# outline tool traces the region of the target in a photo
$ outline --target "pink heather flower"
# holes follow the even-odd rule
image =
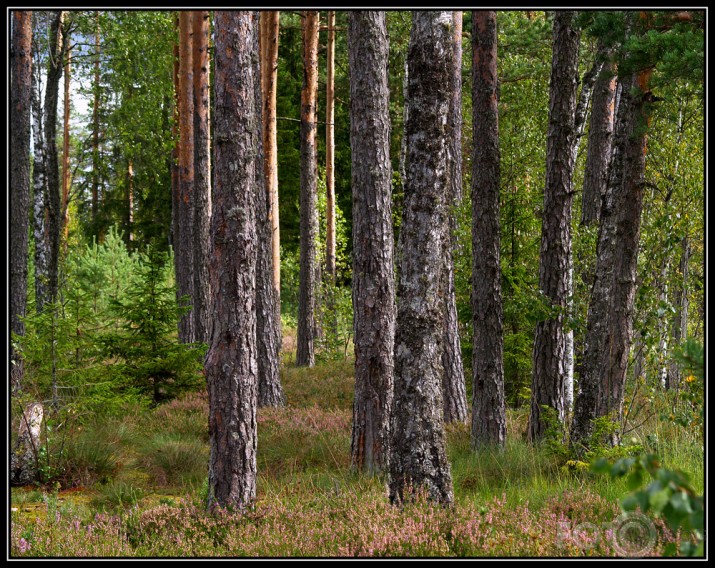
[[[31,548],[29,543],[27,542],[25,538],[20,538],[18,544],[21,555],[25,553]]]

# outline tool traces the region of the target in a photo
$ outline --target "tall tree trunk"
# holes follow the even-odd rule
[[[326,76],[326,186],[327,193],[326,204],[326,271],[329,278],[334,284],[336,272],[335,193],[334,157],[335,149],[334,124],[334,71],[335,49],[335,11],[328,11],[327,65]]]
[[[690,256],[690,248],[688,238],[686,234],[681,241],[681,254],[679,266],[680,283],[675,293],[674,303],[676,307],[676,311],[673,321],[673,346],[676,347],[682,344],[687,338],[687,326],[689,305],[688,294],[688,279],[689,275],[688,264]],[[680,370],[677,362],[671,360],[668,373],[667,388],[679,388],[680,384]]]
[[[468,416],[464,370],[461,355],[461,346],[457,313],[453,258],[453,252],[456,246],[455,232],[456,228],[455,218],[451,210],[461,202],[462,192],[462,153],[461,136],[462,132],[461,95],[462,39],[462,11],[453,11],[452,16],[452,41],[453,45],[451,65],[451,94],[448,124],[450,135],[449,155],[448,232],[445,242],[446,300],[444,349],[442,357],[444,366],[443,387],[444,415],[445,422],[464,422]]]
[[[71,50],[68,45],[65,52],[64,75],[63,128],[62,182],[62,197],[61,201],[62,221],[62,228],[65,250],[67,246],[69,223],[69,202],[70,180],[70,130],[69,126],[70,118],[70,92]],[[69,37],[65,37],[65,41],[69,42]]]
[[[179,340],[185,343],[192,342],[196,339],[194,322],[195,314],[194,266],[195,224],[194,202],[195,198],[194,141],[193,59],[193,39],[192,14],[188,11],[181,11],[179,17],[179,90],[178,94],[179,124],[178,177],[177,223],[180,228],[175,250],[175,265],[177,292],[177,298],[187,297],[192,309],[179,320]]]
[[[660,317],[657,324],[659,337],[658,348],[659,355],[658,384],[663,389],[668,389],[668,366],[667,362],[668,354],[668,347],[669,323],[666,318]],[[657,286],[659,289],[659,305],[663,306],[668,304],[668,274],[670,266],[670,259],[667,255],[662,261],[659,277],[656,277]]]
[[[355,363],[355,393],[353,407],[351,462],[353,467],[370,473],[387,470],[389,461],[389,422],[393,396],[394,343],[395,317],[392,214],[391,207],[391,167],[389,153],[390,122],[387,65],[389,51],[386,15],[383,11],[353,11],[348,14],[348,39],[351,95],[350,100],[353,212],[353,296]]]
[[[254,105],[255,96],[252,64],[253,40],[253,20],[251,12],[215,11],[215,122],[214,153],[215,174],[212,200],[210,273],[212,326],[205,366],[209,397],[210,460],[209,465],[209,506],[215,505],[245,508],[256,498],[256,479],[257,422],[256,418],[257,386],[255,283],[257,250],[255,203],[255,153],[259,131]]]
[[[209,313],[208,308],[210,297],[208,274],[208,256],[211,209],[211,182],[209,107],[209,34],[210,30],[209,11],[193,11],[193,50],[194,136],[194,174],[194,233],[195,237],[193,245],[194,259],[194,304],[193,308],[195,341],[208,342]]]
[[[503,313],[501,291],[500,245],[500,213],[499,202],[500,180],[500,153],[498,131],[497,23],[495,11],[474,11],[472,19],[473,63],[473,125],[472,220],[473,262],[472,292],[474,344],[473,353],[473,390],[472,443],[475,447],[483,444],[504,445],[506,440],[506,419],[503,356]]]
[[[602,207],[597,256],[596,273],[588,315],[586,340],[580,379],[580,387],[575,406],[571,435],[571,442],[577,447],[588,439],[592,431],[594,418],[611,415],[619,423],[622,412],[623,394],[631,337],[635,278],[643,194],[647,123],[650,110],[646,101],[647,73],[642,75],[630,74],[622,79],[612,160],[609,175],[608,191]],[[617,433],[610,441],[617,442]]]
[[[127,166],[127,191],[126,195],[127,213],[126,221],[127,233],[127,243],[130,244],[134,241],[133,227],[134,223],[134,175],[133,160],[129,159]]]
[[[277,66],[279,33],[279,11],[267,11],[262,13],[262,18],[265,18],[265,67],[262,71],[265,78],[264,104],[263,108],[264,132],[264,148],[265,156],[264,167],[266,183],[266,190],[269,196],[269,218],[271,225],[271,238],[273,274],[272,278],[274,288],[276,325],[280,331],[280,240],[277,156],[276,100],[277,92]]]
[[[25,326],[21,319],[26,315],[27,291],[29,221],[30,185],[30,123],[32,92],[32,11],[12,11],[11,87],[10,191],[10,234],[12,239],[10,249],[10,300],[11,332],[16,336],[25,336]],[[11,391],[15,393],[21,390],[23,382],[23,363],[21,357],[15,350],[12,341],[10,347],[11,377]]]
[[[99,200],[99,187],[100,183],[99,164],[100,160],[99,151],[99,123],[100,87],[100,51],[101,47],[100,38],[100,28],[99,11],[95,11],[95,50],[94,73],[93,96],[92,127],[92,183],[91,206],[93,233],[97,230],[97,223]]]
[[[315,363],[314,352],[314,340],[316,333],[315,311],[316,273],[316,249],[318,228],[317,207],[317,175],[316,130],[317,80],[318,71],[317,60],[319,17],[318,11],[303,11],[303,50],[304,78],[301,96],[301,150],[300,205],[300,248],[299,299],[296,365],[312,367]]]
[[[256,185],[255,205],[257,232],[256,300],[257,350],[258,380],[258,406],[284,406],[285,398],[280,379],[280,363],[281,331],[275,316],[275,291],[273,285],[273,275],[270,219],[268,215],[269,207],[269,196],[266,190],[266,182],[264,164],[263,132],[261,79],[264,75],[260,66],[262,62],[259,54],[263,51],[259,41],[261,26],[260,12],[253,12],[254,31],[252,60],[254,81],[254,103],[256,111],[257,142],[256,163],[255,167]]]
[[[594,87],[590,122],[587,155],[584,176],[582,200],[582,212],[581,225],[590,225],[599,221],[602,200],[606,192],[613,134],[615,91],[616,82],[611,50],[600,47],[597,57],[603,62]]]
[[[598,57],[593,65],[584,75],[581,81],[581,88],[574,114],[574,133],[571,150],[571,160],[575,167],[581,140],[584,135],[587,110],[590,103],[594,85],[603,63]],[[571,414],[573,408],[574,392],[574,362],[575,358],[574,331],[569,326],[565,331],[565,349],[564,404],[565,415]],[[568,256],[567,301],[567,316],[570,320],[573,310],[574,282],[574,272],[573,249],[569,247]]]
[[[178,279],[178,270],[179,266],[176,256],[180,247],[181,237],[181,228],[179,214],[179,177],[178,160],[180,139],[179,130],[179,100],[180,96],[179,75],[179,64],[180,54],[179,50],[180,34],[179,13],[175,12],[174,25],[177,39],[173,46],[173,85],[174,89],[173,98],[173,113],[172,136],[173,144],[171,152],[171,163],[170,167],[172,196],[171,242],[175,257],[174,260],[176,276]],[[177,284],[177,297],[179,297],[178,292],[178,281]]]
[[[35,246],[34,258],[35,272],[35,299],[37,313],[41,313],[45,304],[48,300],[49,267],[50,249],[47,203],[48,195],[46,168],[46,153],[44,141],[44,135],[41,78],[41,58],[37,38],[37,34],[33,34],[32,45],[33,59],[31,78],[32,100],[32,116],[33,152],[34,157],[33,164],[33,230]]]
[[[66,44],[63,39],[66,11],[56,11],[50,25],[50,53],[45,96],[44,115],[46,155],[46,164],[48,197],[47,202],[50,251],[48,271],[49,299],[54,303],[57,299],[59,280],[59,267],[61,224],[61,210],[60,181],[57,143],[57,112],[59,93],[59,83],[62,76],[64,52]]]
[[[398,305],[395,344],[394,400],[391,423],[389,494],[392,503],[400,503],[410,498],[408,491],[424,489],[432,500],[449,504],[453,499],[452,479],[446,452],[442,395],[444,323],[444,305],[445,275],[443,255],[448,234],[447,211],[449,191],[448,162],[449,134],[447,130],[450,93],[444,86],[451,83],[452,13],[447,11],[414,11],[408,58],[409,66],[407,142],[407,175],[402,225],[399,238],[399,262]]]
[[[553,53],[550,86],[549,129],[547,143],[547,165],[541,245],[539,279],[540,289],[557,314],[537,323],[533,352],[532,390],[528,435],[532,443],[543,437],[546,428],[542,406],[547,406],[555,411],[555,416],[561,424],[565,417],[566,335],[564,324],[569,295],[568,283],[570,270],[571,232],[571,218],[573,195],[573,173],[574,163],[572,150],[575,133],[574,122],[578,81],[578,59],[580,31],[574,27],[576,11],[559,10],[555,13],[553,31]]]

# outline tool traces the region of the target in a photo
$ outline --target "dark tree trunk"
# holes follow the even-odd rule
[[[350,99],[353,213],[353,290],[355,369],[355,392],[353,408],[351,455],[352,467],[372,473],[387,470],[389,455],[389,424],[393,395],[394,343],[395,318],[392,215],[391,208],[391,167],[389,153],[390,120],[389,115],[389,91],[387,71],[388,39],[385,11],[353,11],[348,14],[348,36],[351,95]]]
[[[442,357],[444,368],[443,386],[444,416],[445,422],[464,422],[467,418],[466,390],[457,313],[453,258],[453,252],[456,246],[455,232],[456,223],[450,207],[448,211],[449,226],[448,237],[445,241],[446,299],[444,348]],[[452,15],[453,25],[452,32],[453,49],[451,63],[451,93],[448,128],[450,133],[449,160],[450,190],[448,194],[449,204],[454,207],[460,204],[462,195],[462,152],[461,137],[462,133],[461,96],[462,40],[462,11],[454,11]]]
[[[177,298],[188,297],[187,302],[192,309],[179,320],[179,340],[186,343],[196,341],[194,320],[195,316],[194,262],[195,230],[195,212],[194,208],[195,192],[194,145],[193,50],[192,46],[193,40],[192,13],[188,11],[181,11],[179,17],[179,80],[178,103],[179,126],[178,175],[178,187],[176,223],[179,228],[179,238],[175,242],[175,266],[177,293]]]
[[[25,326],[21,319],[26,314],[27,292],[30,186],[30,123],[32,91],[32,11],[12,11],[11,92],[10,182],[10,237],[10,298],[11,332],[17,336],[24,336]],[[20,392],[23,382],[23,363],[21,357],[15,350],[11,341],[10,349],[11,375],[11,392]]]
[[[252,60],[254,81],[254,103],[256,111],[257,139],[255,174],[256,178],[256,189],[255,201],[257,237],[256,294],[257,356],[258,372],[258,406],[282,406],[286,403],[280,379],[280,363],[281,331],[275,316],[275,291],[273,287],[273,262],[271,240],[271,225],[269,215],[270,202],[266,187],[264,160],[262,105],[260,54],[262,46],[259,46],[260,12],[256,11],[253,16],[254,31]]]
[[[315,363],[314,350],[314,340],[316,336],[315,304],[317,265],[316,250],[318,230],[317,193],[316,115],[318,66],[317,58],[319,17],[318,11],[305,11],[303,22],[303,48],[304,78],[301,96],[301,131],[300,224],[300,250],[299,299],[296,365],[312,367]]]
[[[615,91],[616,83],[611,51],[603,48],[599,52],[598,56],[602,61],[602,65],[594,86],[588,141],[588,145],[583,186],[581,224],[586,225],[598,223],[601,209],[601,202],[606,193],[606,189],[613,134]]]
[[[34,59],[32,66],[31,88],[32,92],[32,131],[34,146],[33,153],[34,157],[33,168],[33,230],[35,246],[34,258],[35,272],[35,300],[37,313],[42,312],[44,305],[48,300],[49,266],[50,250],[47,203],[48,195],[46,168],[46,153],[44,141],[43,110],[41,100],[41,58],[36,34],[33,34],[32,46]]]
[[[577,446],[585,442],[592,432],[594,417],[609,416],[620,422],[623,402],[623,393],[630,347],[636,270],[643,196],[647,122],[650,110],[643,97],[647,84],[647,74],[638,77],[632,74],[623,78],[614,143],[614,155],[609,173],[608,191],[601,213],[595,281],[589,306],[586,341],[580,378],[580,388],[576,401],[571,437],[572,443]],[[610,441],[615,442],[619,439],[617,433]]]
[[[70,150],[70,112],[71,108],[70,91],[71,69],[70,58],[71,60],[71,50],[68,46],[65,53],[64,70],[64,89],[63,112],[63,142],[62,165],[62,184],[61,207],[61,216],[62,232],[64,243],[64,248],[65,254],[67,245],[69,224],[69,203],[70,181],[70,162],[69,158]],[[69,37],[67,34],[64,41],[69,43]]]
[[[209,465],[209,504],[242,508],[248,506],[256,497],[257,400],[256,321],[255,286],[257,243],[255,206],[256,152],[259,131],[254,105],[255,98],[252,56],[254,50],[252,13],[248,12],[215,11],[215,117],[214,156],[215,172],[212,202],[210,272],[211,286],[211,314],[210,347],[205,363],[209,397],[210,460]]]
[[[94,72],[93,95],[92,130],[92,183],[91,206],[93,234],[96,234],[98,217],[100,176],[99,169],[99,125],[100,87],[100,28],[99,11],[95,11],[95,51]]]
[[[500,214],[499,201],[500,179],[500,154],[498,133],[497,64],[497,34],[496,11],[474,11],[472,20],[473,60],[473,132],[472,211],[473,271],[472,298],[474,339],[473,358],[473,395],[472,446],[487,444],[503,446],[506,440],[506,422],[503,355],[503,314],[501,290],[500,249]]]
[[[532,390],[528,433],[530,441],[535,442],[544,436],[546,426],[542,413],[542,405],[552,408],[559,422],[563,422],[565,415],[566,346],[565,313],[568,306],[571,241],[571,219],[573,195],[573,147],[575,132],[574,122],[578,82],[578,59],[580,31],[574,27],[575,11],[559,11],[555,12],[553,32],[553,53],[550,89],[549,124],[547,144],[547,165],[541,245],[539,278],[540,288],[546,299],[558,313],[537,323],[533,352]]]
[[[209,314],[208,309],[210,298],[208,271],[208,256],[211,207],[211,181],[209,107],[209,39],[210,23],[208,11],[193,11],[193,77],[194,115],[194,213],[194,231],[195,239],[193,244],[194,262],[194,279],[193,316],[195,340],[204,343],[208,341]]]
[[[443,254],[448,233],[447,212],[449,191],[448,158],[450,139],[447,126],[451,93],[443,87],[451,83],[452,13],[447,11],[415,11],[408,55],[409,75],[408,95],[409,113],[406,129],[407,141],[407,172],[403,217],[399,240],[399,264],[398,305],[395,346],[394,402],[391,420],[391,437],[389,491],[391,503],[400,503],[409,498],[408,490],[425,490],[430,498],[441,503],[451,503],[453,495],[450,467],[447,461],[442,397],[444,322],[445,263]]]
[[[44,114],[47,186],[48,192],[47,203],[48,217],[49,249],[48,281],[49,301],[56,302],[58,292],[61,225],[61,207],[59,162],[57,144],[57,112],[59,93],[59,85],[63,71],[63,61],[65,49],[65,43],[63,39],[63,28],[66,11],[56,11],[50,26],[50,53],[45,96]]]

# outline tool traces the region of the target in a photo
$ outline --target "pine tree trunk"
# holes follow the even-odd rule
[[[530,441],[535,442],[543,437],[546,427],[542,406],[547,406],[554,410],[556,419],[562,424],[565,417],[566,335],[564,324],[569,295],[568,285],[570,265],[569,259],[572,244],[571,231],[571,218],[573,195],[573,174],[574,164],[572,150],[575,133],[574,122],[578,81],[578,59],[580,31],[574,27],[575,11],[560,10],[555,13],[553,32],[553,55],[550,88],[549,129],[547,143],[547,167],[541,244],[539,278],[540,289],[549,303],[559,313],[537,323],[533,352],[531,408],[528,433]]]
[[[450,132],[449,163],[450,183],[448,217],[448,237],[445,242],[446,300],[444,349],[442,357],[444,367],[443,386],[444,416],[445,422],[464,422],[467,418],[466,390],[457,312],[453,259],[453,252],[456,246],[456,222],[451,210],[461,202],[462,192],[461,102],[462,30],[462,11],[454,11],[452,15],[452,37],[453,47],[451,65],[451,93],[448,128]]]
[[[45,304],[48,300],[49,266],[50,250],[47,203],[48,194],[46,170],[46,153],[44,141],[43,110],[41,100],[41,61],[37,38],[37,34],[33,34],[32,46],[33,56],[31,84],[32,94],[32,131],[34,147],[33,152],[34,157],[32,170],[33,180],[33,231],[35,247],[34,257],[35,273],[35,300],[37,313],[41,313]]]
[[[30,181],[30,123],[32,91],[32,11],[12,11],[11,87],[10,192],[11,196],[10,203],[10,300],[11,332],[17,336],[24,336],[25,332],[24,322],[19,319],[26,315],[27,293]],[[23,363],[21,357],[15,350],[11,341],[10,347],[11,379],[11,389],[13,393],[19,392],[23,384]]]
[[[256,496],[257,402],[257,370],[255,285],[257,246],[255,203],[255,153],[259,128],[254,106],[255,94],[253,68],[251,58],[254,50],[252,13],[248,12],[215,11],[215,128],[214,132],[215,172],[212,200],[210,272],[212,326],[210,336],[210,347],[205,363],[209,397],[210,460],[209,465],[209,505],[229,506],[240,509],[249,506]]]
[[[600,48],[598,57],[604,61],[597,78],[593,92],[587,152],[583,186],[581,225],[591,225],[599,221],[602,200],[605,195],[608,178],[608,170],[611,152],[613,133],[615,90],[616,83],[613,64],[611,60],[612,54],[609,49]]]
[[[399,241],[399,274],[395,350],[394,398],[391,424],[389,494],[392,503],[400,503],[410,498],[408,491],[425,490],[430,498],[441,503],[451,503],[453,496],[451,473],[446,451],[442,397],[444,322],[444,259],[445,241],[448,237],[447,211],[449,194],[448,155],[450,140],[447,125],[451,93],[443,87],[451,83],[452,13],[447,11],[414,11],[408,59],[409,65],[407,144],[407,174],[403,215]]]
[[[208,310],[210,295],[208,276],[208,256],[211,209],[211,180],[209,106],[209,40],[210,24],[208,11],[193,11],[193,58],[194,134],[194,214],[194,231],[195,239],[193,244],[194,260],[193,286],[194,290],[194,325],[195,341],[208,342],[209,315]]]
[[[179,64],[180,54],[179,50],[180,36],[179,12],[175,12],[174,24],[177,40],[173,46],[173,115],[172,136],[173,144],[171,152],[171,164],[170,168],[172,197],[171,242],[174,253],[174,263],[177,282],[177,298],[179,297],[178,290],[178,272],[179,266],[176,256],[180,247],[181,237],[181,228],[179,220],[179,177],[178,160],[180,139],[179,130],[179,99],[180,95],[179,76]]]
[[[280,247],[277,148],[276,110],[279,27],[279,11],[267,11],[262,13],[262,18],[265,18],[265,68],[263,74],[265,78],[264,105],[264,142],[265,162],[264,167],[267,191],[269,196],[269,218],[271,225],[271,238],[273,274],[272,278],[274,288],[276,325],[280,331],[281,324],[280,311]]]
[[[59,267],[61,224],[61,189],[58,158],[57,139],[57,111],[59,95],[59,83],[62,76],[65,45],[63,38],[63,30],[66,11],[56,11],[50,26],[50,53],[45,96],[44,135],[46,151],[46,168],[48,196],[47,200],[49,245],[48,285],[49,291],[49,299],[52,303],[57,299],[59,279]]]
[[[500,153],[498,131],[497,23],[495,11],[474,11],[472,19],[473,63],[473,125],[472,220],[473,261],[472,296],[474,342],[473,355],[473,386],[472,443],[475,447],[484,444],[504,446],[506,439],[506,419],[503,356],[503,313],[501,292],[499,192],[500,188]]]
[[[99,200],[99,186],[100,182],[99,165],[100,160],[99,153],[99,116],[100,94],[100,51],[101,47],[100,38],[100,27],[99,12],[95,10],[95,50],[94,73],[93,98],[92,125],[92,177],[91,210],[92,216],[93,234],[97,228]]]
[[[194,321],[195,313],[194,266],[195,220],[194,202],[195,198],[194,135],[193,64],[192,58],[193,52],[192,45],[193,41],[192,14],[188,11],[181,11],[179,17],[179,89],[178,93],[179,133],[178,168],[178,189],[176,222],[179,227],[179,238],[175,244],[175,265],[177,292],[177,298],[188,297],[187,302],[192,309],[179,320],[179,340],[185,343],[193,342],[196,338]]]
[[[67,245],[69,222],[69,202],[70,180],[70,162],[69,158],[70,146],[70,131],[69,127],[70,117],[70,95],[71,49],[67,47],[65,56],[64,81],[63,128],[62,181],[62,197],[61,201],[62,221],[62,228],[65,250]],[[69,42],[69,37],[65,37],[65,41]]]
[[[335,148],[334,125],[334,71],[335,49],[335,11],[328,11],[328,20],[327,64],[326,77],[326,189],[327,193],[326,204],[326,272],[331,282],[335,282],[336,273],[335,194],[334,158]]]
[[[353,467],[370,473],[387,470],[389,457],[389,424],[393,395],[395,300],[391,198],[391,168],[389,152],[390,121],[389,116],[389,90],[387,70],[389,46],[385,11],[353,11],[348,14],[348,39],[351,95],[350,99],[353,212],[353,288],[355,367],[355,393],[353,407],[351,462]]]
[[[257,146],[255,172],[256,177],[255,202],[257,234],[256,302],[258,385],[258,406],[284,406],[285,400],[280,378],[280,362],[281,332],[275,317],[275,292],[272,279],[273,275],[270,220],[268,215],[269,207],[269,196],[266,190],[266,181],[264,167],[263,129],[261,79],[264,75],[260,66],[261,60],[260,54],[263,46],[259,45],[260,12],[256,11],[253,15],[254,31],[252,60],[254,81],[254,103],[256,111],[257,139]]]
[[[301,146],[300,209],[300,248],[299,299],[296,365],[313,367],[315,362],[314,351],[314,341],[316,334],[315,309],[316,277],[316,250],[318,229],[317,204],[317,164],[316,141],[316,120],[318,64],[317,59],[319,16],[318,11],[305,11],[303,22],[303,48],[304,78],[301,96]]]
[[[580,380],[580,388],[576,401],[571,436],[572,443],[577,446],[585,442],[592,432],[594,417],[610,416],[619,423],[622,415],[623,393],[630,347],[640,222],[643,200],[643,179],[645,164],[646,132],[649,110],[643,96],[648,77],[630,75],[623,78],[617,115],[616,132],[607,193],[601,213],[595,281],[589,306],[586,341]],[[610,441],[617,442],[617,433]]]

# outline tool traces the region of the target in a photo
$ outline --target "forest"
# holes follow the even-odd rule
[[[147,557],[705,557],[705,36],[706,10],[564,10],[473,11],[8,10],[9,276],[8,405],[8,558]]]

